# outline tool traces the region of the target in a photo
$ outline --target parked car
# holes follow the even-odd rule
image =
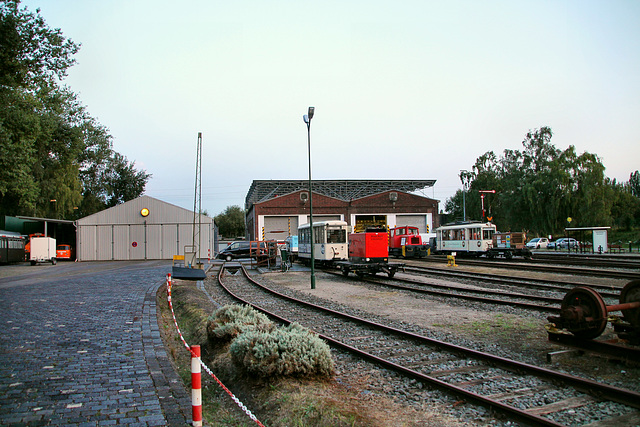
[[[538,237],[540,238],[535,238],[529,241],[526,245],[528,248],[533,249],[547,248],[549,241],[548,239],[543,237]]]
[[[547,248],[552,249],[566,249],[568,246],[573,249],[574,248],[578,248],[580,247],[580,243],[576,240],[573,238],[559,238],[554,242],[550,242],[547,247]]]
[[[73,250],[70,244],[58,244],[56,250],[56,257],[60,260],[72,260],[74,257]]]
[[[579,248],[580,244],[576,239],[572,238],[566,238],[559,244],[559,248],[564,248],[566,249],[568,247],[573,249],[574,248]]]
[[[228,261],[235,259],[245,258],[249,258],[253,255],[264,255],[267,251],[265,242],[247,241],[237,241],[230,244],[218,254],[217,258]],[[259,254],[258,252],[258,243],[260,248]]]

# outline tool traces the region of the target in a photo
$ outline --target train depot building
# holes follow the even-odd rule
[[[200,258],[213,257],[216,231],[213,218],[201,215],[194,218],[194,212],[148,196],[140,197],[80,219],[76,221],[77,233],[77,261],[134,260],[148,260],[173,259],[173,255],[184,255],[185,247],[193,246],[194,240],[199,249]],[[194,238],[194,222],[196,234]]]
[[[352,227],[353,232],[363,231],[370,226],[393,227],[407,225],[418,227],[421,234],[431,234],[435,228],[439,226],[438,201],[430,198],[412,193],[435,185],[435,180],[312,180],[312,197],[313,221],[342,220]],[[309,222],[310,207],[309,180],[253,180],[245,201],[247,240],[275,240],[282,241],[291,235],[297,235],[298,226]]]

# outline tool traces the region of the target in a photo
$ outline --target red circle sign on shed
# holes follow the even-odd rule
[[[132,247],[135,247],[133,248],[137,247],[137,242],[133,241],[135,242],[132,242]]]

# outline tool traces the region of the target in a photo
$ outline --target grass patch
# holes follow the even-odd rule
[[[491,318],[486,320],[475,320],[469,323],[459,325],[457,329],[463,332],[470,333],[471,335],[482,336],[492,335],[505,340],[512,338],[520,340],[527,339],[532,339],[546,333],[543,326],[539,320],[530,319],[498,313]]]

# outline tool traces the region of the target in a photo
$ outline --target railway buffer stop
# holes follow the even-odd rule
[[[608,234],[609,226],[602,226],[600,227],[584,227],[564,228],[568,236],[572,234],[577,237],[578,242],[586,242],[584,237],[587,232],[591,232],[592,236],[591,253],[609,253],[608,238]],[[588,246],[583,247],[581,243],[579,250],[583,252],[588,252]],[[569,246],[568,249],[570,251]]]

